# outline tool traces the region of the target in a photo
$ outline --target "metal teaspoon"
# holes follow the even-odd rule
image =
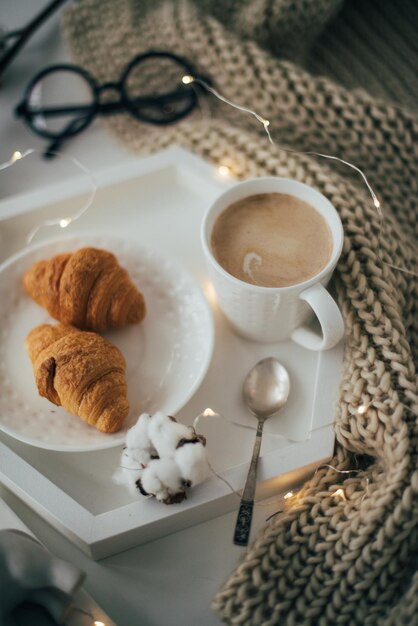
[[[258,424],[251,462],[242,496],[234,533],[234,544],[242,546],[248,545],[252,519],[256,481],[257,467],[264,424],[267,419],[276,413],[286,404],[290,389],[290,383],[287,371],[277,359],[270,357],[258,362],[249,372],[243,384],[243,399],[250,412],[257,418]]]

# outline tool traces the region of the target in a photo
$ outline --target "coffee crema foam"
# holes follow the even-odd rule
[[[286,287],[303,282],[319,273],[327,265],[332,253],[332,234],[327,222],[313,206],[291,195],[279,193],[265,193],[249,196],[230,205],[216,219],[211,236],[211,246],[214,257],[227,272],[244,282],[265,287]]]

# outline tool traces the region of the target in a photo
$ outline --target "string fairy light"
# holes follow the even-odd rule
[[[336,156],[314,151],[300,151],[295,149],[279,146],[281,150],[287,153],[294,154],[314,156],[338,162],[350,168],[360,175],[367,188],[377,212],[379,219],[378,241],[380,241],[382,234],[384,222],[384,216],[381,207],[381,203],[369,182],[363,170],[354,164],[346,160]],[[221,94],[201,78],[189,75],[183,75],[182,82],[186,85],[196,83],[200,85],[219,100],[224,103],[238,110],[249,114],[262,124],[271,145],[276,145],[272,138],[269,128],[270,121],[266,119],[253,110],[236,103]],[[380,256],[378,251],[377,255],[382,264],[401,272],[414,276],[418,276],[418,273],[383,260]]]
[[[91,186],[90,195],[85,205],[76,213],[70,216],[46,220],[42,222],[30,231],[26,238],[27,244],[30,244],[36,235],[43,227],[58,226],[63,229],[67,228],[69,225],[78,219],[89,209],[93,202],[97,191],[97,184],[91,171],[82,163],[74,157],[57,152],[53,153],[69,161],[84,172],[90,180]],[[26,149],[23,153],[18,150],[15,150],[8,161],[0,164],[0,171],[4,170],[14,165],[19,161],[33,154],[42,154],[41,151],[34,149]]]
[[[337,468],[329,464],[325,463],[323,463],[316,468],[315,473],[315,474],[321,469],[325,467],[330,469],[338,473],[343,474],[348,474],[361,472],[362,470],[357,469],[345,470],[340,470]]]
[[[218,99],[228,105],[242,112],[247,113],[253,116],[258,121],[262,124],[271,144],[274,144],[273,140],[271,136],[268,128],[270,124],[270,121],[264,118],[255,111],[243,106],[233,102],[221,94],[201,78],[195,77],[188,75],[182,76],[182,82],[187,85],[194,82],[204,87],[207,91],[213,95]]]
[[[275,500],[274,505],[282,505],[272,513],[266,518],[266,522],[269,522],[270,520],[286,510],[287,506],[293,506],[298,494],[298,491],[289,491],[280,498]],[[264,503],[258,503],[260,502],[254,504],[259,507],[263,506]],[[269,507],[272,505],[268,503],[264,506]]]
[[[193,428],[195,432],[199,434],[198,429],[199,422],[201,418],[214,417],[224,419],[219,413],[217,413],[212,409],[208,407],[200,414],[194,419],[193,424]],[[231,491],[240,498],[241,498],[242,493],[234,488],[228,480],[227,480],[213,468],[212,464],[207,460],[210,471],[220,480],[226,484]]]
[[[182,78],[182,80],[183,84],[187,85],[192,83],[194,80],[193,76],[189,75],[184,75]]]
[[[364,471],[360,469],[341,470],[329,464],[321,464],[315,469],[314,476],[321,468],[326,467],[334,471],[339,474],[347,474],[360,473]],[[346,492],[342,487],[338,487],[337,489],[330,494],[329,496],[339,498],[343,502],[347,502],[348,498],[347,497]],[[366,487],[363,494],[361,500],[361,504],[368,495],[369,491],[370,479],[367,477],[365,477]],[[283,502],[288,501],[295,498],[296,494],[291,490],[282,497]],[[266,520],[267,521],[276,516],[280,513],[283,512],[283,508],[279,508],[279,509],[270,515]],[[260,503],[257,504],[260,506]]]
[[[239,167],[238,163],[233,161],[230,157],[224,157],[219,163],[216,167],[216,173],[221,179],[225,179],[236,178]]]
[[[16,161],[21,159],[22,157],[22,153],[19,151],[15,151],[12,156],[11,159],[12,163],[16,162]]]

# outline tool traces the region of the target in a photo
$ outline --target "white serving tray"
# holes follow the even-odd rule
[[[263,345],[244,340],[233,333],[218,310],[212,288],[208,281],[199,236],[200,224],[204,211],[228,183],[220,178],[215,168],[183,149],[173,148],[122,166],[115,166],[95,176],[98,188],[93,204],[86,213],[66,229],[65,234],[95,235],[96,231],[154,246],[184,264],[203,287],[215,316],[216,334],[213,358],[205,379],[193,397],[177,415],[178,420],[189,424],[208,407],[225,417],[199,420],[199,429],[207,436],[209,459],[214,469],[236,489],[241,489],[244,484],[256,431],[235,424],[254,425],[241,399],[241,386],[246,373],[255,362],[266,356],[277,356],[288,369],[292,387],[289,402],[279,415],[267,423],[261,452],[258,497],[265,497],[287,491],[308,477],[318,465],[330,458],[334,444],[333,421],[340,378],[343,352],[342,344],[327,352],[317,353],[306,350],[289,341],[273,345]],[[120,460],[121,447],[91,452],[57,452],[33,447],[0,432],[0,480],[38,513],[94,558],[98,559],[221,514],[238,507],[238,498],[225,483],[215,476],[202,485],[191,490],[186,501],[177,505],[165,506],[152,499],[137,498],[112,481],[112,475]],[[0,262],[23,247],[28,233],[45,219],[72,216],[83,203],[85,186],[72,182],[16,197],[0,203]],[[60,227],[44,227],[37,233],[36,242],[60,235]]]

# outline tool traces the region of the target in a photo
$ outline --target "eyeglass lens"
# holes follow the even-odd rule
[[[180,119],[194,107],[196,98],[194,92],[182,83],[182,78],[187,72],[184,65],[171,58],[166,58],[162,56],[152,56],[142,59],[132,66],[125,77],[124,82],[125,94],[133,114],[147,122],[162,124]]]
[[[50,137],[58,137],[64,133],[71,134],[78,132],[89,122],[94,113],[94,95],[92,87],[83,75],[75,71],[59,69],[45,74],[34,84],[30,92],[27,103],[31,118],[31,125],[40,133]]]

